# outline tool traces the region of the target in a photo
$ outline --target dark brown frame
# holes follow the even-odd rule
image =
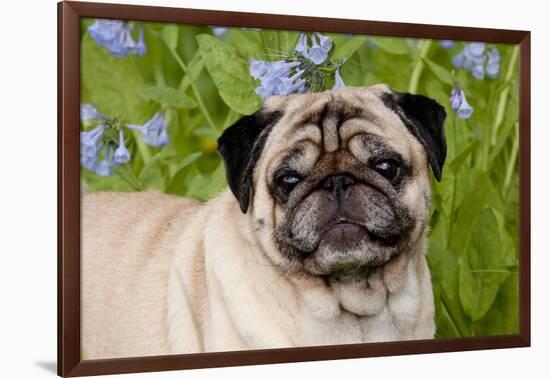
[[[71,2],[60,2],[58,6],[58,375],[63,376],[74,376],[140,372],[273,363],[384,356],[404,354],[430,353],[530,346],[530,31],[522,31],[338,19],[159,7]],[[350,33],[391,36],[461,40],[480,40],[497,43],[520,44],[520,272],[520,330],[519,334],[511,335],[395,342],[258,350],[81,361],[80,356],[80,188],[79,140],[80,54],[80,17],[120,19],[196,24]]]

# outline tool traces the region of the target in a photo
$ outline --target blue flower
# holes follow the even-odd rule
[[[488,52],[487,57],[487,61],[486,72],[488,77],[494,78],[498,76],[500,68],[500,63],[501,57],[498,49],[494,48],[493,48]]]
[[[113,147],[110,143],[105,150],[104,157],[97,166],[95,170],[96,174],[100,176],[111,176],[113,173],[113,168],[117,165],[114,161],[112,151],[113,151]]]
[[[460,105],[462,101],[460,88],[454,87],[451,93],[450,101],[451,105],[451,108],[456,111],[460,106]]]
[[[446,49],[450,49],[454,47],[455,43],[454,41],[450,40],[440,40],[439,42],[439,46],[442,48]]]
[[[467,44],[464,49],[464,53],[469,57],[471,58],[480,57],[482,56],[485,50],[485,43],[483,42],[472,42],[468,44]]]
[[[337,89],[344,88],[346,87],[344,82],[341,76],[338,68],[335,72],[335,83],[332,89]]]
[[[467,44],[459,54],[453,56],[452,61],[453,65],[457,68],[463,68],[469,71],[475,78],[479,80],[483,79],[486,75],[491,78],[497,77],[500,69],[500,52],[495,48],[493,48],[488,51],[486,49],[485,43],[481,42],[473,42]]]
[[[94,106],[90,104],[81,104],[80,109],[80,117],[83,122],[91,121],[97,119],[105,119],[106,117],[98,112]]]
[[[481,42],[473,42],[468,44],[464,47],[462,51],[453,57],[453,63],[456,68],[464,68],[470,70],[477,65],[483,65],[484,61],[484,54],[485,44]]]
[[[142,27],[139,31],[138,37],[138,41],[136,47],[136,54],[142,56],[147,52],[147,48],[144,41],[144,31]]]
[[[305,92],[305,81],[301,77],[303,70],[293,70],[301,64],[298,62],[287,62],[282,60],[278,61],[270,62],[255,60],[251,60],[249,64],[249,72],[254,78],[260,81],[260,85],[255,92],[263,98],[266,98],[275,95],[287,95],[293,93],[301,93]]]
[[[103,146],[101,143],[97,148],[96,152],[94,154],[86,155],[81,153],[81,165],[87,169],[94,172],[97,167],[97,160],[100,152]]]
[[[107,47],[112,55],[124,57],[132,53],[137,52],[137,46],[131,34],[132,27],[129,25],[123,28],[119,33],[115,42],[111,44]]]
[[[464,68],[465,58],[464,54],[461,52],[453,56],[451,60],[454,67],[459,68]]]
[[[450,101],[452,109],[456,111],[459,118],[466,119],[470,118],[472,114],[474,109],[468,104],[464,91],[456,86],[452,90]]]
[[[330,38],[319,33],[312,34],[310,38],[311,40],[311,47],[309,46],[308,41],[306,34],[302,33],[300,36],[296,46],[295,47],[295,51],[297,52],[305,58],[311,60],[314,64],[318,65],[322,63],[327,59],[329,51],[331,50],[333,44]]]
[[[166,121],[163,114],[160,112],[158,112],[148,121],[143,125],[134,125],[128,124],[127,127],[131,129],[136,130],[140,132],[145,143],[155,147],[159,147],[168,144],[168,136],[166,128]]]
[[[80,132],[80,144],[81,162],[84,167],[90,170],[95,170],[99,154],[102,148],[101,137],[103,136],[104,128],[104,124],[97,127],[90,131],[84,131]]]
[[[122,21],[118,20],[98,20],[88,27],[88,31],[92,37],[99,45],[108,49],[111,55],[123,57],[132,54],[144,55],[146,51],[143,34],[143,28],[139,32],[138,43],[135,42],[131,33],[133,28],[133,24],[126,24]]]
[[[229,29],[228,27],[211,26],[210,28],[212,29],[213,34],[217,37],[221,37],[228,33]]]
[[[103,47],[107,47],[111,44],[118,39],[119,34],[124,27],[124,22],[119,20],[96,20],[93,24],[89,26],[88,31],[92,37],[99,45]]]
[[[294,50],[303,56],[306,56],[308,52],[308,43],[306,34],[302,33],[299,37],[299,38]]]
[[[130,159],[130,154],[124,143],[124,137],[123,132],[124,131],[120,130],[119,135],[119,145],[115,151],[114,156],[114,162],[117,164],[121,164],[126,163],[131,160]]]
[[[91,155],[95,153],[98,145],[103,134],[104,129],[104,125],[101,125],[90,131],[80,131],[80,138],[81,150],[83,154],[87,155]]]

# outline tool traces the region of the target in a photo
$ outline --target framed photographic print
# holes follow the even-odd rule
[[[530,346],[530,32],[520,31],[91,3],[61,2],[58,6],[59,163],[58,372],[61,376],[89,375]]]

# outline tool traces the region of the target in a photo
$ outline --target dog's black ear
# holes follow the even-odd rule
[[[441,180],[442,170],[447,154],[447,148],[444,129],[444,122],[446,117],[446,113],[443,107],[434,100],[425,96],[406,93],[395,92],[382,95],[383,102],[389,107],[394,110],[408,129],[420,142],[426,151],[435,178],[439,181]]]
[[[224,161],[227,181],[230,188],[237,199],[243,213],[247,212],[251,195],[253,194],[252,177],[255,166],[262,153],[266,140],[271,130],[281,117],[283,113],[278,111],[268,112],[264,110],[260,110],[251,115],[244,116],[231,126],[225,130],[218,140],[218,150]]]

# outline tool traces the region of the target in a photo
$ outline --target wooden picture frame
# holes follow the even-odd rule
[[[519,347],[530,346],[530,79],[530,32],[522,31],[354,20],[173,8],[76,2],[60,2],[58,6],[58,375],[63,376],[74,376],[142,372],[213,367],[382,356]],[[208,25],[252,27],[347,33],[362,33],[372,35],[446,39],[467,41],[480,40],[490,42],[520,44],[520,139],[519,152],[520,186],[519,311],[519,333],[514,335],[360,344],[243,351],[81,361],[80,342],[80,172],[79,157],[80,35],[80,18],[104,18]]]

